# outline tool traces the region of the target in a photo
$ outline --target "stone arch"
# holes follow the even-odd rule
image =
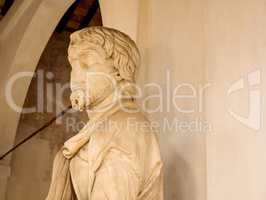
[[[11,77],[19,72],[26,71],[34,72],[43,51],[50,37],[61,18],[74,1],[75,0],[38,0],[17,0],[13,5],[7,14],[0,23],[0,58],[1,62],[0,66],[0,105],[1,109],[0,118],[0,125],[1,129],[0,134],[0,155],[12,147],[14,144],[18,122],[20,117],[20,113],[13,110],[8,104],[6,100],[5,93],[6,84]],[[27,93],[32,76],[20,82],[19,86],[12,89],[14,102],[20,107],[22,107]],[[4,199],[6,180],[10,173],[9,164],[9,157],[5,160],[0,162],[0,189],[0,199]]]
[[[3,129],[0,134],[1,138],[0,147],[0,153],[12,146],[20,113],[13,111],[8,105],[5,98],[5,90],[6,84],[10,77],[19,72],[26,71],[30,71],[34,72],[40,57],[50,37],[59,21],[69,7],[75,0],[60,0],[56,1],[52,0],[43,0],[39,1],[31,0],[17,0],[14,4],[6,16],[0,24],[0,58],[1,62],[0,77],[0,86],[1,90],[0,97],[1,113],[0,124]],[[14,88],[13,95],[15,101],[18,106],[22,106],[24,101],[31,78],[23,81],[19,88]]]

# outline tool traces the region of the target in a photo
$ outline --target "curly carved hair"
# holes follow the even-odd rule
[[[138,49],[134,41],[130,37],[123,33],[117,30],[110,28],[97,26],[95,27],[90,27],[74,32],[70,37],[71,40],[69,48],[77,43],[89,44],[86,46],[87,50],[90,50],[92,44],[102,48],[105,53],[106,59],[110,58],[113,59],[114,66],[118,71],[122,79],[132,82],[135,82],[136,71],[140,63],[140,54]]]

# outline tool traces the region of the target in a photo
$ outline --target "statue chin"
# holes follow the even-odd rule
[[[84,103],[80,103],[78,102],[74,104],[72,104],[72,108],[78,111],[84,111],[86,107]]]
[[[72,92],[70,99],[71,101],[72,108],[79,111],[84,111],[89,104],[88,100],[86,98],[85,92],[81,90],[79,90]]]

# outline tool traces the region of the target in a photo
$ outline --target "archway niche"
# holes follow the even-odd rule
[[[34,72],[43,51],[50,37],[61,18],[74,1],[75,0],[38,0],[16,0],[4,18],[0,22],[0,58],[1,62],[0,75],[0,107],[1,105],[0,122],[1,131],[0,134],[0,153],[1,155],[14,145],[20,114],[19,110],[15,111],[8,104],[5,93],[7,84],[11,77],[23,71]],[[18,107],[22,108],[27,92],[32,77],[28,77],[19,83],[19,85],[13,88],[12,93],[14,101]],[[6,187],[8,178],[10,175],[10,156],[5,159],[0,161],[0,199],[5,199]]]

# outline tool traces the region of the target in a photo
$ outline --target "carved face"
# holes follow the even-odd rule
[[[71,76],[71,91],[72,91],[70,99],[71,99],[72,107],[76,109],[81,111],[85,109],[88,109],[95,104],[103,100],[112,93],[115,87],[115,80],[113,74],[117,73],[113,65],[113,61],[110,59],[105,59],[105,54],[99,49],[87,50],[82,50],[82,45],[76,45],[74,46],[70,46],[69,51],[69,61],[72,67]]]

